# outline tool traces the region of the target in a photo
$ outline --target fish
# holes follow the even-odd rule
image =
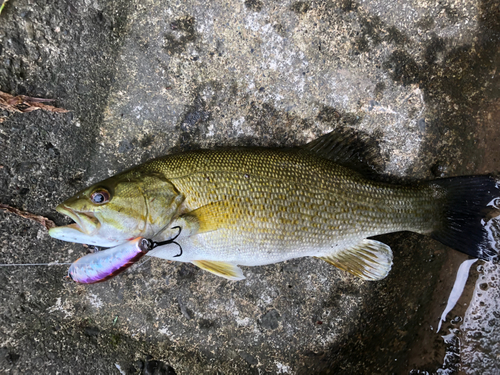
[[[74,223],[49,229],[49,235],[56,239],[99,246],[117,247],[140,237],[169,244],[150,250],[146,255],[169,260],[192,263],[202,269],[230,280],[245,279],[241,266],[260,266],[305,257],[317,258],[365,280],[380,280],[387,276],[393,264],[393,253],[388,245],[372,237],[405,230],[427,235],[447,246],[476,258],[488,260],[497,255],[499,250],[491,233],[490,220],[499,214],[500,192],[498,182],[491,176],[463,176],[405,183],[395,183],[380,175],[380,152],[368,135],[347,128],[335,130],[301,146],[285,148],[232,147],[209,150],[195,150],[154,159],[85,188],[56,207],[56,211],[73,219]]]

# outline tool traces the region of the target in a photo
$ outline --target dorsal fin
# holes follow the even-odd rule
[[[339,128],[312,141],[300,147],[314,153],[319,156],[332,161],[347,168],[354,170],[368,177],[372,177],[377,175],[383,171],[384,163],[381,157],[379,147],[375,140],[366,133],[349,128]]]

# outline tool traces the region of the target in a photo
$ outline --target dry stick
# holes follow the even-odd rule
[[[18,216],[32,220],[44,226],[47,230],[56,226],[54,222],[42,216],[33,214],[29,212],[20,210],[15,208],[8,205],[2,204],[0,202],[0,210],[17,215]],[[49,263],[43,263],[21,264],[0,264],[0,267],[19,266],[43,266],[64,265],[68,265],[73,263],[60,263],[57,261]]]
[[[49,219],[42,216],[36,215],[29,212],[20,210],[15,208],[8,205],[2,204],[0,202],[0,210],[2,210],[9,213],[12,213],[21,217],[29,219],[34,221],[37,222],[43,226],[48,230],[56,226],[54,222]]]
[[[14,96],[4,92],[0,91],[0,109],[6,110],[12,112],[29,112],[40,109],[51,112],[60,113],[65,113],[70,112],[65,109],[52,106],[44,103],[52,102],[56,99],[50,99],[31,97],[23,95]]]

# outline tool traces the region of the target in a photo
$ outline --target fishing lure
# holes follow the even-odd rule
[[[91,284],[105,281],[119,274],[141,259],[146,254],[151,250],[157,247],[173,243],[179,246],[180,252],[174,257],[182,256],[182,247],[174,240],[181,234],[181,227],[175,227],[171,229],[178,229],[179,231],[177,235],[171,239],[159,243],[143,237],[138,237],[118,246],[88,254],[80,258],[72,263],[68,271],[68,277],[77,283],[86,284]]]

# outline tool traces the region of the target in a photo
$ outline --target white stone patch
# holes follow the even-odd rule
[[[140,120],[141,114],[143,107],[144,106],[140,105],[135,107],[134,107],[132,111],[132,113],[136,114],[136,118]]]
[[[88,300],[91,305],[95,308],[98,309],[102,307],[103,305],[103,303],[101,299],[96,295],[92,293],[89,293],[88,296]]]
[[[165,326],[161,328],[157,331],[161,334],[168,335],[166,336],[171,336],[173,335],[171,331],[168,329],[169,328]]]
[[[246,18],[245,19],[245,26],[249,29],[255,32],[259,31],[261,29],[261,25],[259,21],[263,18],[262,17],[259,13],[250,12]]]
[[[206,134],[207,137],[210,138],[214,136],[215,134],[215,128],[214,124],[210,124],[207,129],[208,130]]]
[[[64,304],[63,305],[61,297],[57,297],[55,305],[47,309],[48,312],[51,313],[58,311],[62,312],[65,316],[63,317],[66,318],[73,316],[73,312],[69,310],[70,306],[66,300]]]
[[[252,322],[252,320],[250,318],[246,317],[242,319],[238,318],[236,318],[236,322],[238,326],[242,327],[246,327],[250,325]]]
[[[280,374],[292,374],[290,366],[288,366],[280,362],[276,361],[275,360],[275,364],[277,369],[277,373]]]
[[[272,298],[268,295],[267,294],[263,294],[260,298],[259,301],[261,301],[265,304],[263,305],[270,305],[272,303],[273,299],[274,298]]]
[[[45,229],[39,229],[37,233],[37,239],[40,240],[47,236],[48,234],[47,230]]]
[[[245,134],[245,133],[242,128],[242,124],[245,122],[245,118],[244,117],[240,117],[232,122],[233,128],[237,133],[237,135],[240,135]]]

